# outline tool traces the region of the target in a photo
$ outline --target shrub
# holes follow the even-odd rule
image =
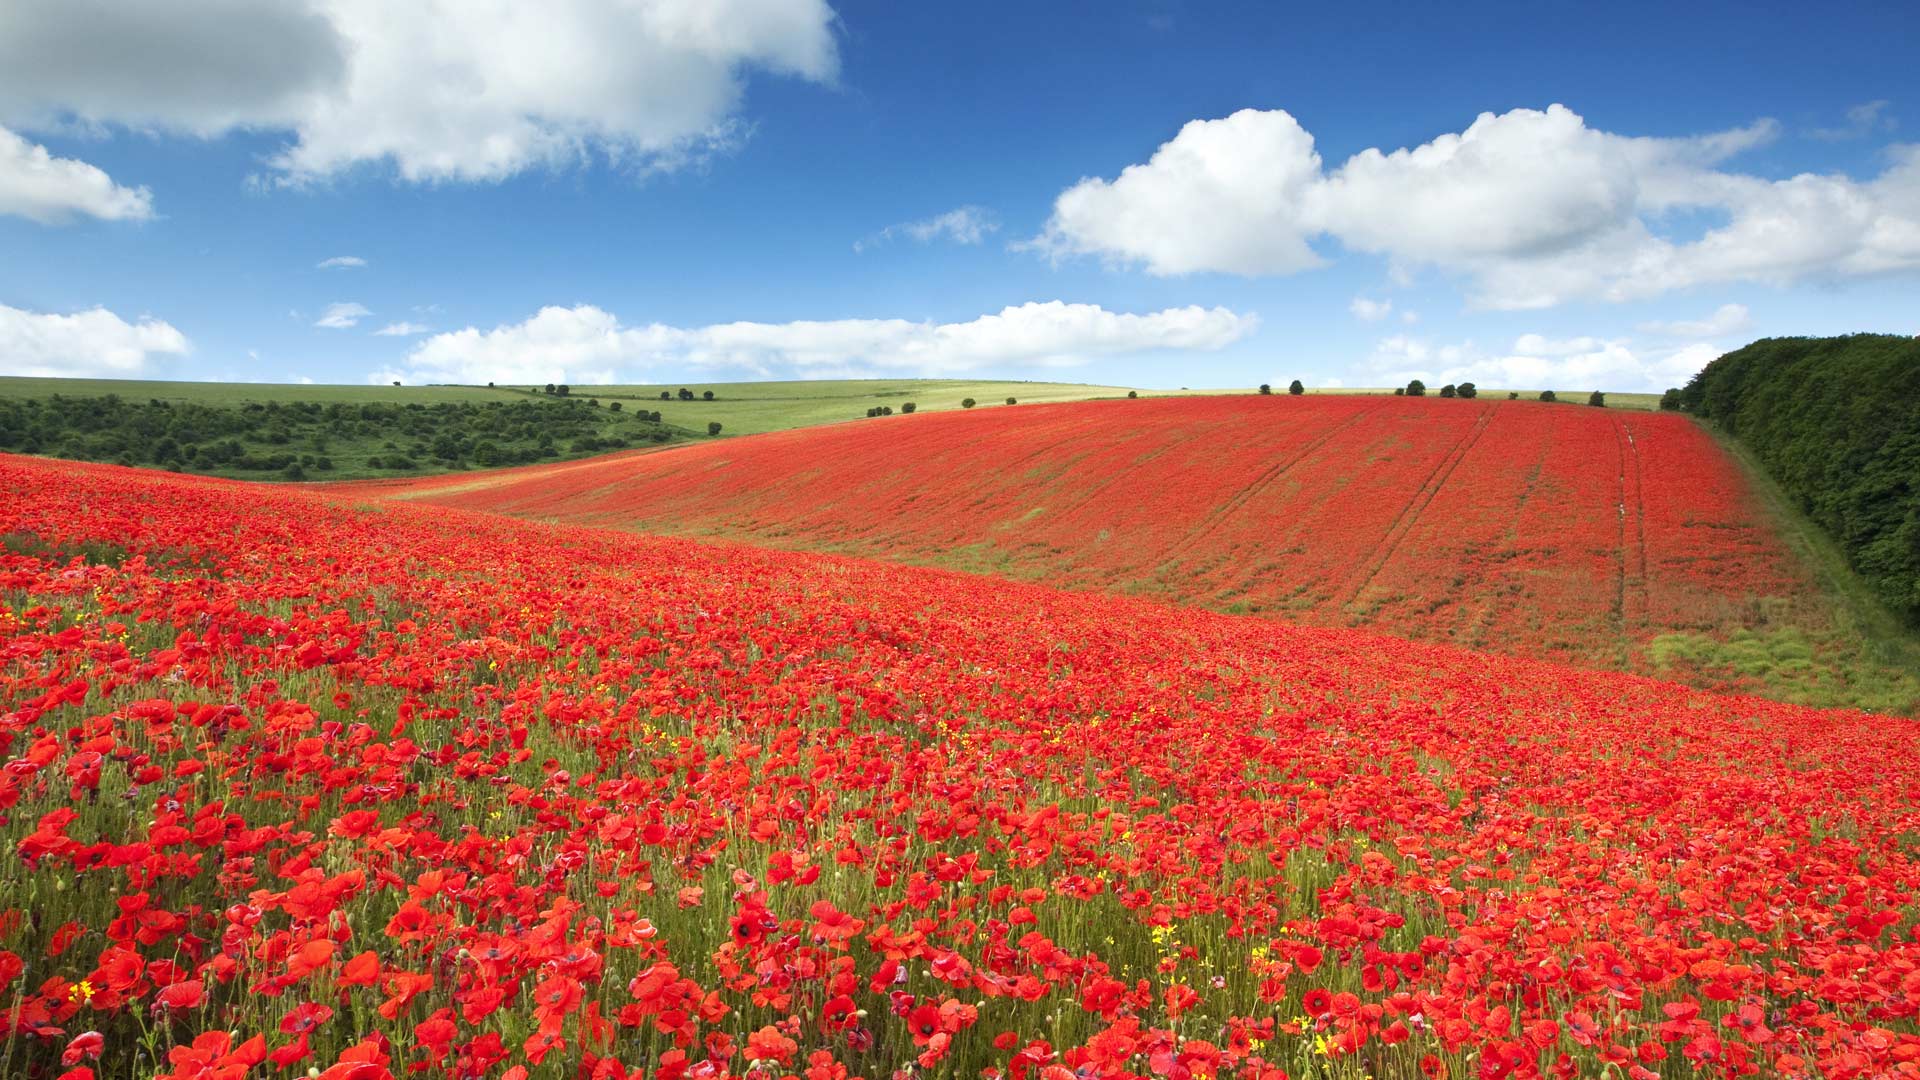
[[[694,393],[690,389],[682,388],[678,392],[678,398],[683,401],[691,401],[695,399]]]
[[[610,403],[608,407],[610,412],[618,412],[622,411],[623,407],[621,402],[615,401]]]
[[[1405,387],[1398,387],[1393,390],[1394,396],[1405,396],[1407,392]]]
[[[1553,402],[1557,401],[1557,397],[1554,391],[1550,390],[1544,390],[1538,396],[1538,400],[1545,402]]]
[[[1477,389],[1474,383],[1470,382],[1461,382],[1456,389],[1457,396],[1464,399],[1471,399],[1477,397]]]
[[[1456,388],[1454,384],[1445,384],[1439,392],[1439,396],[1443,398],[1454,398],[1456,395]]]
[[[1519,400],[1519,395],[1517,391],[1510,391],[1508,395],[1508,400]]]
[[[1596,390],[1591,393],[1586,404],[1593,407],[1605,407],[1605,398],[1603,393]]]
[[[565,384],[560,384],[555,387],[556,396],[565,397],[570,396],[570,387]]]
[[[1270,384],[1263,383],[1258,386],[1258,393],[1262,395],[1270,395],[1272,391]]]
[[[1288,389],[1288,394],[1296,396],[1303,395],[1305,390],[1302,381],[1295,379],[1290,382]]]
[[[916,404],[912,402],[907,402],[902,405],[901,410],[902,414],[911,414],[915,412],[916,408]]]
[[[543,392],[546,394],[553,395],[556,391],[555,384],[549,383],[544,386]]]
[[[670,392],[664,390],[659,393],[659,399],[664,401],[671,400],[671,396]]]
[[[1409,382],[1405,388],[1405,394],[1408,396],[1424,396],[1426,391],[1425,383],[1418,379],[1414,379]]]
[[[1662,395],[1659,408],[1663,411],[1679,411],[1681,407],[1681,391],[1677,388],[1669,388]]]
[[[975,399],[969,397],[962,400],[961,405],[963,409],[970,409],[976,406]]]
[[[1009,397],[1004,400],[1007,405],[1013,405],[1017,404],[1017,399],[1014,397]]]
[[[1130,399],[1138,399],[1138,391],[1130,390],[1126,396]]]
[[[709,401],[714,400],[714,392],[710,390],[706,390],[703,395],[704,400]]]
[[[722,431],[722,424],[717,421],[710,421],[707,426],[707,434],[710,436],[716,436]]]

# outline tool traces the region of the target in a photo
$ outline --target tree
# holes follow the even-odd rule
[[[664,401],[671,400],[671,395],[669,391],[662,390],[659,395],[659,399]]]
[[[1129,390],[1127,397],[1130,399],[1138,399],[1138,392],[1134,390]]]
[[[400,380],[394,380],[391,384],[395,387],[400,387],[402,384]]]
[[[1017,404],[1017,399],[1011,396],[1005,399],[1005,403],[1008,405],[1013,405]]]
[[[1669,388],[1663,394],[1660,401],[1660,410],[1665,411],[1679,411],[1681,407],[1681,391],[1677,388]]]
[[[1508,400],[1519,400],[1519,393],[1516,391],[1510,391],[1508,395]]]
[[[710,421],[707,426],[707,432],[709,436],[716,436],[722,431],[722,424],[717,421]]]
[[[714,391],[708,390],[703,393],[704,400],[709,401],[714,400]]]
[[[1455,398],[1457,390],[1455,384],[1444,384],[1438,395],[1442,398]]]
[[[555,389],[556,395],[560,397],[568,397],[570,394],[570,387],[565,384],[558,384]]]
[[[1395,396],[1405,396],[1407,392],[1406,387],[1396,387],[1393,392]]]
[[[1553,402],[1557,401],[1557,397],[1554,391],[1550,390],[1544,390],[1538,396],[1538,400],[1545,402]]]
[[[1471,399],[1477,397],[1477,389],[1474,383],[1470,382],[1461,382],[1456,389],[1457,396],[1463,399]]]
[[[1302,382],[1299,379],[1295,379],[1290,382],[1288,389],[1288,394],[1296,396],[1303,395],[1305,390]]]
[[[543,392],[548,395],[552,395],[556,393],[556,385],[550,382],[545,384]]]
[[[608,407],[610,412],[621,412],[623,407],[621,402],[615,401],[610,403]]]
[[[969,397],[962,400],[961,405],[963,409],[970,409],[976,406],[975,399]]]
[[[1426,389],[1425,385],[1420,379],[1414,379],[1409,382],[1405,388],[1405,392],[1406,396],[1424,396]]]
[[[1588,405],[1594,407],[1605,407],[1605,398],[1603,393],[1596,390],[1591,393],[1587,402]]]
[[[691,401],[695,399],[694,393],[690,389],[682,388],[678,392],[679,399],[683,401]]]
[[[904,402],[900,410],[902,414],[911,414],[915,412],[917,405],[913,402]]]
[[[1270,395],[1272,391],[1270,384],[1264,383],[1259,384],[1258,393],[1262,395]]]

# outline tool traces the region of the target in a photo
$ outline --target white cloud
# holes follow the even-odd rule
[[[991,211],[978,206],[966,205],[929,218],[891,225],[868,237],[853,244],[856,253],[903,236],[923,245],[944,238],[963,245],[979,244],[987,234],[998,231],[999,225]]]
[[[357,302],[335,302],[327,307],[322,315],[313,325],[320,328],[345,329],[355,327],[363,317],[373,314],[370,310]]]
[[[1406,310],[1401,313],[1400,319],[1403,324],[1410,326],[1419,323],[1420,317],[1417,312],[1410,310]]]
[[[1850,107],[1846,113],[1846,123],[1841,127],[1815,129],[1809,133],[1815,138],[1830,141],[1841,141],[1865,138],[1877,132],[1891,131],[1897,128],[1897,121],[1885,112],[1892,103],[1883,99],[1863,103]]]
[[[1722,306],[1706,318],[1698,320],[1662,321],[1642,323],[1636,328],[1643,333],[1682,338],[1701,338],[1718,337],[1746,332],[1751,326],[1750,314],[1745,305],[1730,303]]]
[[[354,269],[363,268],[368,265],[367,260],[361,257],[348,255],[331,257],[323,260],[316,264],[316,269]]]
[[[1370,148],[1326,172],[1309,133],[1284,111],[1243,110],[1223,119],[1190,122],[1145,163],[1126,167],[1115,180],[1085,179],[1062,193],[1042,234],[1027,244],[1057,257],[1091,253],[1164,275],[1211,271],[1253,275],[1297,272],[1324,262],[1313,243],[1324,240],[1386,257],[1396,280],[1407,280],[1416,267],[1433,267],[1468,278],[1476,304],[1500,308],[1543,307],[1576,298],[1626,300],[1705,283],[1740,281],[1779,283],[1920,269],[1920,146],[1894,147],[1882,175],[1867,181],[1807,174],[1775,181],[1719,169],[1727,159],[1777,136],[1773,121],[1689,138],[1631,138],[1588,127],[1579,115],[1557,106],[1481,115],[1464,131],[1390,153]],[[1681,211],[1703,213],[1725,221],[1693,240],[1661,234]]]
[[[408,321],[399,321],[383,327],[373,332],[378,336],[413,336],[429,332],[433,328],[425,324]]]
[[[166,322],[145,317],[131,324],[104,308],[98,307],[69,315],[32,312],[0,304],[0,374],[15,376],[58,377],[129,377],[139,375],[154,355],[186,355],[191,347],[185,335]]]
[[[1393,309],[1392,301],[1377,301],[1357,296],[1349,303],[1349,311],[1356,317],[1364,321],[1373,322],[1385,319]]]
[[[1645,348],[1628,339],[1598,339],[1589,336],[1555,340],[1538,334],[1521,335],[1506,352],[1488,352],[1469,342],[1440,345],[1400,334],[1380,340],[1362,366],[1374,385],[1399,385],[1417,377],[1432,386],[1470,381],[1487,388],[1575,391],[1656,392],[1682,384],[1723,351],[1706,342],[1678,348]]]
[[[81,214],[107,220],[146,220],[152,216],[151,195],[146,187],[130,188],[116,184],[106,172],[87,162],[53,156],[48,150],[0,126],[0,214],[15,214],[43,224],[61,224]]]
[[[702,367],[805,374],[888,371],[933,374],[1019,366],[1072,366],[1099,356],[1166,350],[1217,350],[1253,333],[1259,319],[1222,308],[1182,307],[1145,314],[1114,313],[1095,305],[1055,302],[1023,304],[961,323],[916,322],[902,319],[849,319],[779,323],[737,322],[685,329],[662,324],[627,327],[610,313],[593,306],[545,307],[525,322],[437,334],[415,346],[400,369],[375,373],[375,383],[399,378],[414,382],[605,383],[621,372]]]
[[[738,141],[745,129],[737,116],[749,72],[763,71],[827,83],[838,74],[833,13],[825,0],[556,0],[536,5],[433,0],[396,4],[383,0],[183,0],[165,5],[67,0],[0,6],[0,121],[36,128],[72,123],[213,136],[240,129],[291,133],[269,164],[278,180],[297,183],[327,179],[369,162],[391,167],[407,181],[498,180],[535,166],[565,166],[595,156],[637,171],[679,167]]]

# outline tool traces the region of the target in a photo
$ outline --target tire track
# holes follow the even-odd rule
[[[1359,410],[1302,446],[1293,456],[1264,470],[1232,497],[1208,514],[1192,532],[1168,549],[1159,559],[1163,566],[1180,555],[1190,550],[1215,531],[1230,517],[1274,482],[1343,431],[1357,424],[1361,419],[1385,407],[1383,403]]]
[[[1340,610],[1348,613],[1374,579],[1390,560],[1400,544],[1411,531],[1415,522],[1437,495],[1460,462],[1471,450],[1489,425],[1495,406],[1488,404],[1483,407],[1470,430],[1448,452],[1423,482],[1421,489],[1404,505],[1387,530],[1370,569],[1340,604]]]

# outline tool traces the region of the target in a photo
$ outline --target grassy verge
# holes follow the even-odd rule
[[[1813,570],[1831,601],[1834,629],[1812,644],[1815,656],[1822,654],[1839,668],[1850,688],[1836,700],[1827,700],[1810,685],[1801,697],[1809,704],[1844,704],[1874,710],[1912,714],[1920,710],[1920,636],[1888,610],[1849,566],[1838,544],[1797,508],[1746,447],[1711,423],[1702,423],[1719,445],[1740,465],[1775,531]],[[1721,643],[1671,642],[1670,646],[1681,651],[1707,651],[1731,663],[1760,663],[1766,670],[1761,677],[1777,674],[1792,683],[1800,643],[1761,639]],[[1785,667],[1773,664],[1781,653],[1789,663]]]

